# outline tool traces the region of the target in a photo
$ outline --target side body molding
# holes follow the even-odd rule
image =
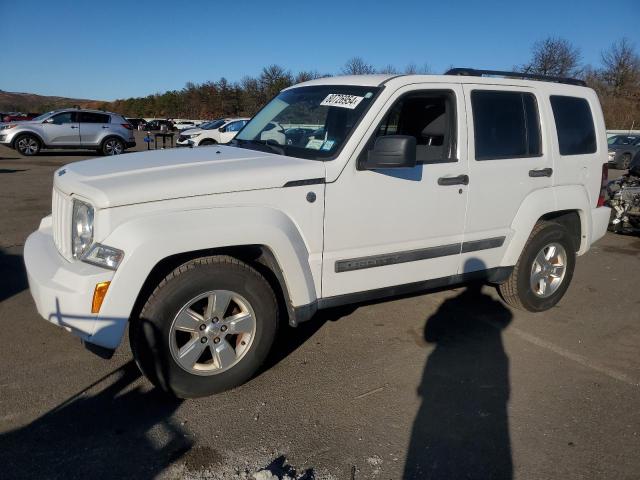
[[[158,213],[130,221],[118,226],[102,243],[124,250],[126,256],[115,275],[100,312],[93,337],[108,335],[109,339],[100,338],[100,345],[112,344],[116,347],[122,336],[136,299],[149,273],[158,262],[170,256],[199,250],[246,245],[264,245],[271,251],[280,266],[291,303],[295,306],[310,304],[317,299],[313,268],[309,259],[310,255],[300,232],[294,223],[285,213],[269,207],[249,206],[243,207],[235,206],[231,208],[220,207],[192,210],[186,216],[184,211]],[[104,320],[122,317],[123,321],[105,322]],[[321,274],[318,267],[317,278]]]
[[[588,193],[582,185],[566,185],[546,188],[534,191],[523,201],[511,225],[512,235],[500,265],[505,266],[512,266],[516,264],[521,253],[532,230],[539,218],[549,213],[566,210],[573,210],[578,212],[580,219],[582,236],[578,254],[582,255],[588,250],[591,243],[591,210]]]

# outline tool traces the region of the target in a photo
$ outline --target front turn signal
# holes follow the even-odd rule
[[[101,282],[96,284],[93,297],[92,306],[91,312],[95,314],[99,312],[104,299],[107,293],[110,284],[110,280],[106,282]]]

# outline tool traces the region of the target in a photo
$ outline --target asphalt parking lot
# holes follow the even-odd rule
[[[50,211],[51,174],[58,166],[93,156],[92,152],[48,153],[29,159],[0,146],[0,478],[244,478],[262,468],[297,478],[370,479],[430,478],[508,478],[527,479],[640,478],[640,237],[607,234],[589,253],[578,260],[572,286],[559,306],[543,314],[531,314],[509,309],[488,286],[479,291],[465,287],[325,312],[306,325],[285,331],[265,371],[244,386],[214,397],[184,401],[171,400],[153,389],[135,367],[126,341],[108,362],[86,351],[76,338],[39,318],[28,291],[21,253],[26,237]],[[138,149],[147,148],[139,138]]]

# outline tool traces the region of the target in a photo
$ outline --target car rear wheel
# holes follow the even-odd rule
[[[123,141],[119,139],[114,137],[110,137],[104,141],[102,146],[101,151],[103,155],[118,155],[123,153],[125,149],[125,146]]]
[[[558,223],[545,221],[536,224],[513,271],[505,283],[498,286],[499,293],[505,302],[514,307],[534,312],[546,311],[556,305],[565,294],[571,281],[575,265],[575,247],[574,242],[566,227]]]
[[[181,398],[189,398],[209,395],[235,387],[247,381],[263,363],[273,343],[278,325],[278,311],[275,295],[266,279],[252,267],[234,258],[226,256],[213,256],[195,259],[180,266],[163,279],[147,301],[139,317],[130,323],[130,340],[132,352],[140,369],[148,379],[158,387]]]
[[[38,154],[40,150],[41,146],[39,140],[35,136],[29,135],[23,135],[18,138],[15,143],[15,147],[19,153],[25,156],[33,156]]]
[[[625,170],[629,169],[629,168],[631,161],[631,155],[630,153],[626,153],[622,156],[621,161],[622,169]]]

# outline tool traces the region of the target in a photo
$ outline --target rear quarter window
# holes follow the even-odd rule
[[[551,96],[550,100],[555,121],[560,154],[564,156],[596,153],[597,148],[595,130],[592,113],[589,104],[586,99],[577,97],[563,96]]]

